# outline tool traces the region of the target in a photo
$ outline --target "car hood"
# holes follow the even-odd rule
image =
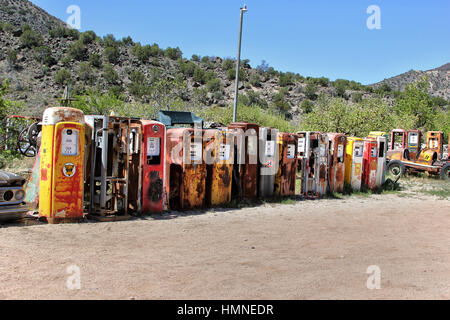
[[[25,180],[24,178],[18,175],[13,173],[0,170],[0,187],[5,186],[21,186],[24,184]]]

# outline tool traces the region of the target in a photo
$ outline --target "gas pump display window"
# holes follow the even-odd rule
[[[246,139],[248,139],[248,145],[247,150],[248,148],[248,154],[251,155],[257,155],[257,137],[255,136],[250,136]]]
[[[374,147],[372,147],[371,150],[371,157],[373,158],[377,157],[377,149]]]
[[[306,140],[305,138],[301,138],[299,139],[298,140],[298,149],[299,153],[304,153],[305,151],[305,144]]]
[[[409,141],[409,145],[412,147],[416,147],[418,144],[418,135],[416,134],[410,134]]]
[[[344,147],[343,145],[339,145],[338,148],[338,161],[339,163],[343,163],[344,161]]]
[[[265,153],[266,157],[273,157],[275,154],[275,141],[268,141],[266,142],[266,146]]]
[[[190,148],[190,152],[191,160],[194,161],[201,161],[202,159],[202,144],[200,143],[191,143]]]
[[[295,145],[288,145],[287,154],[287,159],[294,159],[295,157]]]
[[[61,146],[61,152],[63,156],[77,156],[79,151],[78,138],[79,134],[78,130],[70,129],[66,129],[62,131]]]
[[[220,147],[219,157],[221,161],[228,161],[230,158],[231,153],[231,149],[230,145],[226,144],[221,144]]]
[[[354,152],[354,156],[357,157],[362,157],[363,155],[363,147],[361,146],[355,146]]]
[[[147,164],[150,165],[160,164],[161,160],[161,140],[162,139],[158,138],[149,137],[147,140]]]
[[[384,142],[380,142],[379,154],[379,158],[383,158],[385,153],[385,144]]]

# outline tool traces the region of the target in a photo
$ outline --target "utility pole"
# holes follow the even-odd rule
[[[236,67],[235,92],[234,108],[233,113],[233,122],[236,122],[237,112],[238,99],[239,89],[239,79],[240,63],[241,47],[242,33],[243,21],[243,17],[244,13],[248,11],[246,5],[244,5],[244,7],[240,9],[240,24],[239,35],[238,50]]]

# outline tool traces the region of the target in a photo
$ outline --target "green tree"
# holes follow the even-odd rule
[[[118,74],[114,69],[114,67],[110,64],[106,64],[103,68],[103,76],[105,80],[106,80],[108,84],[117,84],[119,79],[119,75]]]
[[[97,54],[94,53],[89,55],[89,59],[88,60],[91,66],[96,68],[100,68],[102,65],[101,55]]]
[[[79,40],[78,40],[72,44],[68,51],[68,55],[73,59],[75,60],[82,61],[86,58],[87,50],[86,46]]]
[[[51,49],[47,46],[42,46],[34,48],[34,58],[41,63],[49,67],[50,67],[56,64],[57,62],[55,58],[52,55]]]
[[[306,97],[310,100],[316,100],[317,98],[317,93],[316,95],[317,90],[317,86],[313,83],[312,84],[311,82],[307,84],[304,90],[304,93]]]
[[[94,31],[87,31],[82,33],[81,32],[80,38],[79,38],[82,43],[86,45],[92,43],[97,37]]]
[[[213,93],[215,92],[222,91],[222,83],[220,79],[216,78],[209,80],[206,85],[208,90],[208,91]]]
[[[119,60],[120,55],[119,50],[117,47],[106,47],[104,51],[104,55],[107,61],[113,64],[117,64]]]
[[[71,79],[71,74],[67,69],[63,68],[56,73],[54,79],[57,84],[62,86],[65,85],[69,84]]]
[[[303,114],[308,114],[312,112],[314,107],[314,103],[312,101],[308,100],[304,100],[302,103],[301,107]]]
[[[87,83],[92,84],[95,78],[95,76],[92,71],[91,68],[90,64],[87,62],[81,62],[78,69],[78,73],[80,80],[81,80]]]
[[[396,101],[395,108],[397,115],[401,117],[404,116],[414,117],[417,119],[414,125],[414,128],[403,128],[406,129],[422,129],[426,131],[432,130],[434,118],[437,110],[433,102],[433,100],[428,93],[428,79],[423,79],[415,83],[408,84],[405,89],[401,98]]]

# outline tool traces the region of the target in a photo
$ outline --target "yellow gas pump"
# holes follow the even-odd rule
[[[84,115],[82,111],[76,109],[59,107],[46,109],[43,116],[42,131],[40,177],[39,208],[39,213],[40,217],[45,217],[49,223],[56,223],[69,220],[78,220],[83,218],[84,171],[85,149],[85,134]]]

